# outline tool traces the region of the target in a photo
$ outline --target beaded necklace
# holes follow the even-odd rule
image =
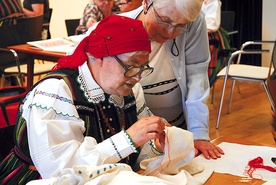
[[[107,131],[109,134],[109,132],[113,135],[117,133],[115,130],[115,128],[113,128],[109,122],[108,118],[106,117],[104,113],[103,108],[102,106],[98,105],[101,115],[103,119],[103,121],[108,129]],[[116,109],[119,117],[120,126],[120,130],[122,130],[122,128],[125,128],[125,115],[123,110],[119,110],[118,108]]]

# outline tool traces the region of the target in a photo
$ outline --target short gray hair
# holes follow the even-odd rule
[[[203,0],[143,0],[148,2],[149,5],[152,1],[153,2],[156,8],[161,8],[174,6],[179,13],[182,13],[183,17],[184,17],[190,21],[194,21],[196,19],[200,12],[202,7]]]

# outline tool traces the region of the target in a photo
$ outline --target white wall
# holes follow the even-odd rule
[[[262,40],[275,40],[276,38],[276,20],[275,22],[276,17],[276,13],[275,9],[276,5],[276,1],[274,0],[263,0],[263,5],[262,30]],[[271,53],[268,55],[263,56],[262,61],[263,66],[269,66],[269,63],[271,59]],[[266,46],[271,49],[272,49],[272,45],[268,45],[270,46]],[[267,48],[263,48],[266,49],[268,49]]]
[[[50,8],[53,8],[53,11],[50,24],[50,28],[51,36],[52,38],[61,37],[66,37],[67,33],[65,23],[65,19],[81,18],[83,11],[85,7],[90,1],[91,0],[49,0],[50,6]]]

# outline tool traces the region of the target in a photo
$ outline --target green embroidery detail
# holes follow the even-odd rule
[[[70,115],[67,113],[59,112],[52,107],[43,106],[35,103],[34,104],[30,104],[29,107],[30,108],[33,106],[43,109],[48,110],[52,109],[57,115],[67,116],[70,117],[74,117],[78,119],[80,119],[80,118],[74,115]]]

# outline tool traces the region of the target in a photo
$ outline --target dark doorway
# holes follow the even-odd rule
[[[233,43],[236,48],[240,48],[242,44],[243,43],[250,40],[256,40],[254,41],[261,40],[262,38],[262,0],[221,0],[222,4],[221,10],[224,11],[235,11],[236,13],[235,20],[235,24],[234,28],[239,31],[239,33],[234,35],[233,37],[234,43]],[[254,55],[254,60],[253,57],[248,55],[242,60],[249,64],[256,65],[260,66],[261,64],[261,60],[260,60],[261,56],[259,56],[260,58],[256,60],[256,55]]]

